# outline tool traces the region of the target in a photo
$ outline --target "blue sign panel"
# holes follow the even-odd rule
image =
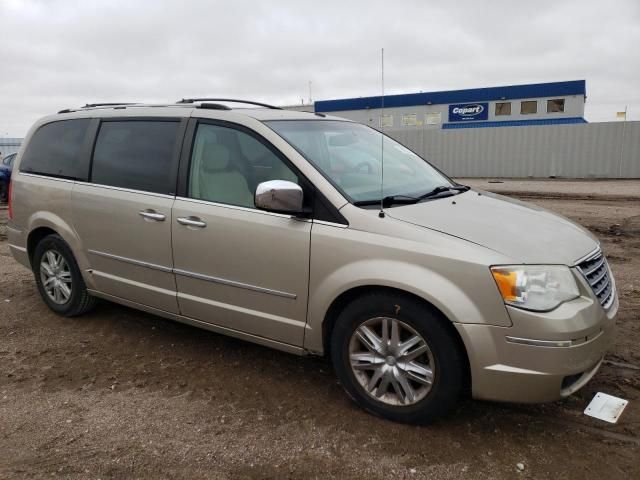
[[[449,122],[473,121],[486,120],[488,119],[488,103],[474,103],[470,104],[455,104],[449,106]]]

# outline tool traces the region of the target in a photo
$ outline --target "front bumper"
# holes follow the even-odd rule
[[[583,296],[557,308],[553,312],[537,313],[507,307],[513,323],[511,327],[456,323],[455,325],[465,344],[470,362],[473,397],[478,399],[524,403],[533,403],[553,401],[570,395],[586,384],[598,370],[605,354],[612,344],[618,303],[617,295],[610,307],[605,311],[595,298]]]

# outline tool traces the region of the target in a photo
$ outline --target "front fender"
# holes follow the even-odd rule
[[[323,352],[323,340],[322,327],[329,309],[335,300],[347,291],[360,287],[387,287],[411,293],[430,303],[452,322],[479,324],[495,324],[509,327],[511,323],[501,301],[484,303],[480,309],[477,300],[472,298],[458,285],[446,277],[421,265],[404,262],[373,258],[345,264],[331,272],[312,287],[309,300],[309,312],[305,335],[304,348],[314,352]],[[487,311],[487,304],[492,307]]]

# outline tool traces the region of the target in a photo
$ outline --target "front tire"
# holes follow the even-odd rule
[[[334,368],[341,383],[349,395],[365,410],[394,421],[416,424],[427,424],[449,412],[455,405],[463,390],[466,370],[465,357],[453,332],[442,315],[408,295],[387,293],[373,293],[359,297],[348,305],[339,315],[331,337],[331,355]]]
[[[52,234],[43,238],[37,245],[34,251],[32,265],[37,287],[41,296],[49,308],[57,314],[69,317],[80,315],[90,310],[95,304],[96,299],[89,294],[76,261],[67,243],[58,234]]]

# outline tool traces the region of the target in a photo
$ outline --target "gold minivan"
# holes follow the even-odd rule
[[[618,303],[614,280],[597,240],[580,226],[537,207],[458,184],[407,148],[369,127],[335,117],[283,110],[263,104],[215,99],[187,99],[170,105],[98,104],[63,111],[38,121],[31,129],[17,157],[10,189],[8,237],[13,257],[34,272],[37,287],[48,308],[61,315],[74,316],[87,312],[99,298],[296,354],[329,355],[345,391],[366,410],[399,422],[426,423],[448,412],[467,390],[474,398],[514,402],[547,402],[566,397],[585,385],[597,371],[612,338]]]

